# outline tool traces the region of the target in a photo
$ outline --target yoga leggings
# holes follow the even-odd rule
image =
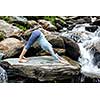
[[[39,37],[41,33],[37,30],[36,30],[34,31],[33,31],[26,45],[25,44],[25,49],[27,49],[28,50],[31,46]]]
[[[55,54],[51,44],[48,42],[43,34],[40,30],[37,30],[33,31],[26,45],[25,44],[25,49],[27,49],[27,51],[36,40],[37,40],[42,48],[43,49],[47,51],[53,56],[55,60],[58,60],[58,58],[56,54]]]

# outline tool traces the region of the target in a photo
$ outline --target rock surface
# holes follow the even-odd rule
[[[26,63],[20,63],[18,62],[18,58],[11,58],[3,60],[6,61],[11,65],[10,67],[11,69],[15,69],[20,70],[16,72],[18,73],[16,74],[21,75],[26,77],[38,79],[40,81],[51,81],[62,80],[70,78],[72,78],[73,75],[77,75],[79,74],[80,66],[73,61],[74,62],[73,66],[72,64],[68,62],[68,64],[64,64],[56,62],[55,62],[53,58],[49,56],[43,56],[39,57],[30,57],[30,60]]]
[[[79,44],[77,44],[73,41],[72,40],[65,37],[62,37],[64,41],[65,48],[66,52],[65,50],[65,55],[69,57],[74,60],[78,61],[78,59],[80,55],[80,49],[78,45]]]
[[[50,21],[42,20],[38,20],[39,24],[42,25],[43,28],[49,31],[55,31],[56,29],[56,28],[53,24],[52,25]]]
[[[22,42],[19,40],[15,38],[8,38],[4,39],[4,40],[0,42],[0,52],[3,53],[4,53],[4,58],[11,57],[19,53],[19,51],[20,53],[23,46],[24,46]]]
[[[0,32],[4,32],[2,33],[5,34],[5,37],[9,37],[13,35],[18,35],[22,30],[17,27],[10,24],[9,24],[3,20],[0,20]]]

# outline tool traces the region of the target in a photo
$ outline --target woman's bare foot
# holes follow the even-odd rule
[[[23,56],[23,59],[28,60],[30,59]]]
[[[26,63],[28,60],[21,58],[23,59],[19,59],[19,63]]]
[[[59,63],[60,62],[64,64],[69,64],[69,62],[57,54],[56,54],[59,59]]]
[[[69,64],[69,62],[68,61],[59,59],[59,62],[63,64]]]

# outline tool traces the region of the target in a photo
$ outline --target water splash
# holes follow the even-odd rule
[[[81,53],[81,58],[80,56],[79,61],[82,67],[81,69],[81,73],[82,73],[87,76],[94,78],[100,78],[100,70],[96,64],[95,66],[93,60],[94,56],[93,56],[95,52],[94,50],[93,52],[94,44],[97,43],[100,39],[100,38],[96,36],[90,40],[84,41],[84,43],[79,43],[79,45]]]
[[[0,68],[0,83],[6,83],[7,81],[8,80],[6,71],[1,67]]]
[[[0,83],[6,83],[8,79],[7,73],[0,65]],[[2,57],[5,55],[2,53],[0,53],[0,62],[2,61]]]
[[[94,45],[95,44],[99,41],[100,41],[100,29],[99,25],[95,30],[96,31],[92,32],[87,31],[85,27],[91,27],[89,28],[93,27],[88,24],[78,24],[80,25],[76,25],[72,30],[73,31],[66,32],[62,34],[62,35],[75,41],[79,46],[81,54],[81,58],[80,56],[79,61],[82,67],[81,68],[81,73],[85,75],[86,76],[88,76],[92,78],[100,78],[100,69],[99,69],[97,64],[96,63],[95,65],[93,60],[95,59],[94,55],[96,52]],[[98,46],[100,44],[99,42]],[[99,64],[100,66],[100,63],[98,63]]]

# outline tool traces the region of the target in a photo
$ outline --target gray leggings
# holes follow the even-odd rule
[[[58,58],[56,54],[55,54],[51,44],[48,42],[43,34],[40,30],[36,30],[34,31],[33,31],[26,45],[25,44],[25,49],[27,49],[28,50],[35,41],[39,41],[38,42],[42,48],[43,49],[47,51],[53,56],[55,60],[58,60]]]

